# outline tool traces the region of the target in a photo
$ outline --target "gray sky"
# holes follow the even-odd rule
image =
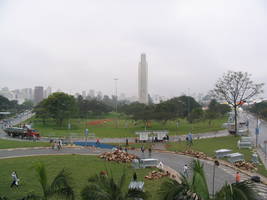
[[[238,70],[250,72],[255,81],[266,82],[267,50],[267,0],[136,0],[0,0],[0,87],[7,86],[12,89],[17,88],[32,87],[36,85],[50,86],[54,89],[60,88],[70,92],[93,89],[99,90],[111,95],[114,91],[114,77],[119,78],[118,91],[131,95],[137,95],[137,71],[141,53],[146,52],[149,70],[149,93],[170,96],[179,95],[183,92],[187,92],[189,87],[191,93],[206,92],[213,88],[215,82],[226,70]]]

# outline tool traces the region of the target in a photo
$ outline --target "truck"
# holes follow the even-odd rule
[[[8,135],[12,137],[17,137],[29,139],[39,139],[40,137],[40,133],[36,130],[31,128],[25,127],[22,128],[18,127],[8,127],[3,130],[8,134],[6,135]]]

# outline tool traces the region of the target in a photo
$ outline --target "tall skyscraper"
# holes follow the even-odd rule
[[[146,56],[143,52],[143,54],[141,54],[141,60],[139,64],[138,75],[138,90],[139,102],[141,103],[148,104],[148,65],[146,61]]]
[[[44,97],[47,98],[52,94],[52,88],[49,86],[48,86],[45,91]]]
[[[44,98],[44,90],[42,86],[36,86],[34,89],[34,103],[37,104],[43,100]]]

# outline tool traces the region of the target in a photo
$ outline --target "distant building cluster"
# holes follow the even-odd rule
[[[34,102],[34,104],[36,104],[38,103],[52,94],[52,89],[51,87],[47,87],[45,90],[43,86],[37,86],[33,88],[28,88],[9,90],[9,88],[7,87],[3,87],[5,88],[0,89],[0,95],[5,97],[10,100],[15,100],[20,104],[24,102],[26,100],[30,100]]]

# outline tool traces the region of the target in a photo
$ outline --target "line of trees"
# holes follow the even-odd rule
[[[21,104],[17,104],[19,103],[15,100],[10,100],[0,95],[0,111],[3,112],[10,112],[12,114],[16,114],[24,111],[25,110],[32,109],[33,107],[33,102],[29,100],[25,100],[25,102]],[[0,119],[4,118],[6,116],[0,115]]]
[[[189,96],[179,96],[181,97],[176,97],[158,104],[146,105],[136,102],[128,105],[120,106],[119,111],[129,115],[132,119],[137,120],[143,120],[146,124],[150,120],[156,120],[161,121],[165,124],[169,120],[174,120],[180,118],[185,118],[191,123],[206,119],[210,121],[213,119],[221,117],[232,109],[227,105],[218,103],[216,100],[212,100],[209,105],[207,110],[203,110],[202,106],[193,98]]]
[[[45,125],[47,119],[53,118],[59,126],[63,125],[64,120],[72,118],[86,118],[94,116],[98,116],[112,111],[112,107],[106,104],[102,100],[94,99],[85,99],[81,96],[75,99],[74,96],[61,92],[54,93],[47,98],[42,101],[35,107],[33,111],[35,112],[37,118],[42,120]]]
[[[222,116],[226,113],[230,111],[230,106],[219,104],[216,100],[212,100],[209,106],[208,110],[203,110],[201,105],[192,97],[188,96],[180,96],[161,102],[158,104],[151,104],[147,105],[136,102],[132,103],[120,102],[118,105],[118,112],[128,115],[132,120],[141,120],[146,123],[151,120],[161,121],[164,125],[169,120],[174,120],[180,118],[186,118],[191,123],[203,120],[211,120]],[[52,118],[56,121],[59,126],[62,126],[64,120],[72,118],[87,118],[96,116],[100,116],[103,114],[107,114],[115,109],[110,105],[113,101],[108,101],[109,98],[105,97],[101,100],[96,98],[90,99],[85,99],[81,96],[77,96],[76,100],[73,96],[60,92],[51,95],[38,104],[34,109],[37,118],[41,119],[45,125],[47,119]]]
[[[267,102],[265,101],[262,102],[253,104],[253,105],[249,107],[249,111],[259,116],[260,117],[267,119]]]

